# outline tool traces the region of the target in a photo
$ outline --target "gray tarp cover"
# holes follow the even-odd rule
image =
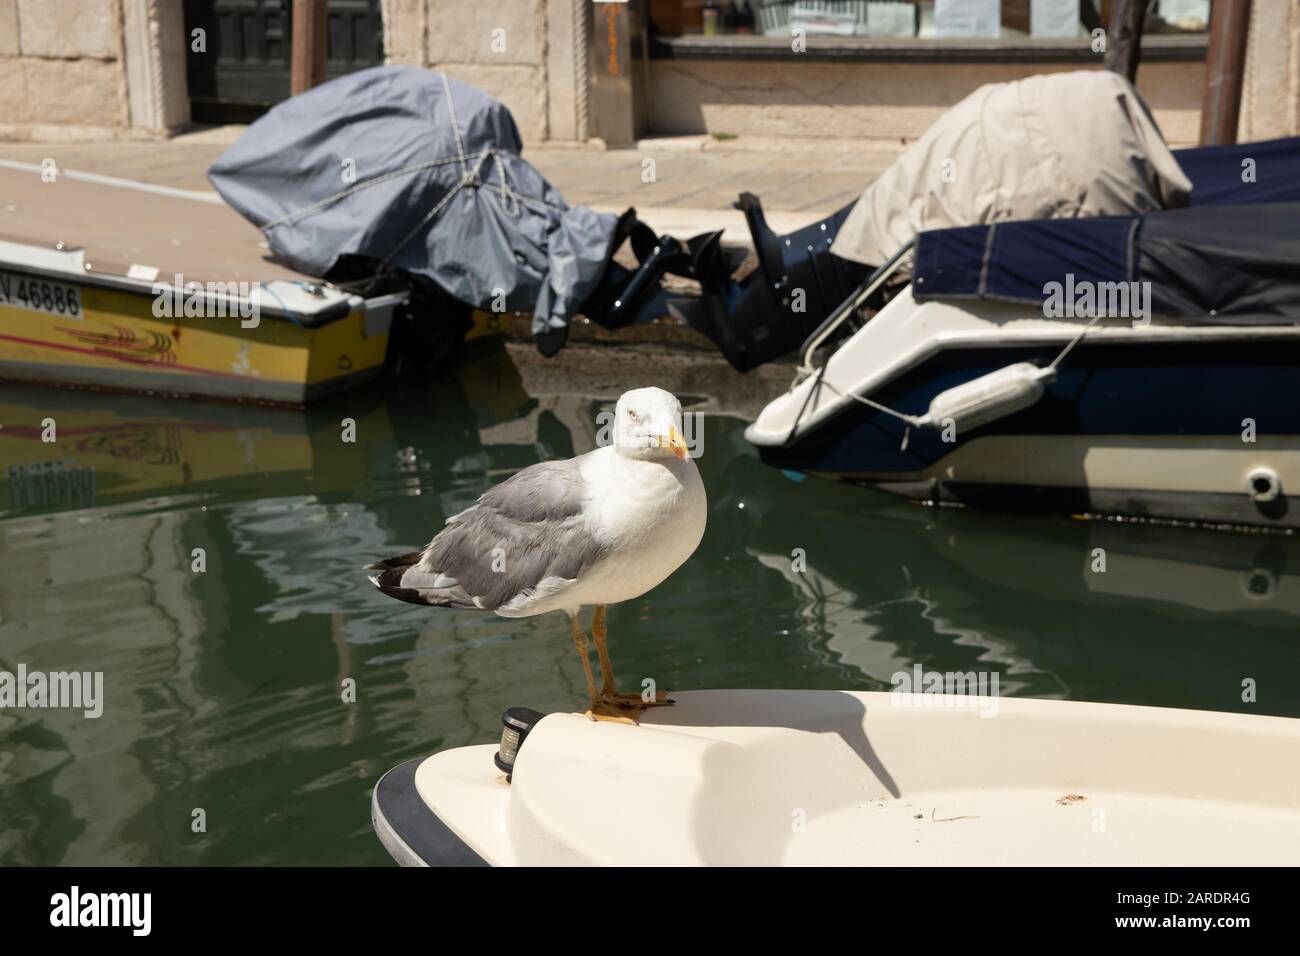
[[[208,176],[224,200],[264,231],[272,251],[301,272],[323,277],[342,254],[363,255],[430,278],[457,300],[489,310],[503,291],[506,309],[534,312],[533,333],[540,339],[563,328],[598,284],[614,233],[617,217],[566,204],[557,191],[519,154],[523,145],[509,109],[485,93],[440,73],[394,65],[349,74],[281,103],[256,122],[213,165]]]
[[[984,85],[947,111],[861,195],[830,249],[837,256],[872,265],[881,264],[920,231],[1027,219],[1130,215],[1187,205],[1191,187],[1141,98],[1127,79],[1108,71],[1080,71],[1032,76],[1018,81]]]

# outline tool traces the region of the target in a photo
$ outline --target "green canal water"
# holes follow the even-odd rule
[[[0,671],[98,671],[104,674],[104,711],[97,720],[69,710],[0,709],[0,864],[388,864],[369,826],[369,793],[380,773],[408,758],[442,748],[495,741],[504,708],[573,709],[584,698],[581,670],[561,615],[519,620],[406,606],[378,595],[359,569],[364,562],[421,547],[446,518],[522,466],[590,448],[601,398],[527,394],[507,355],[499,352],[437,385],[402,383],[362,390],[301,412],[0,387]],[[762,465],[743,439],[740,418],[706,416],[701,470],[710,498],[709,526],[700,549],[680,571],[644,598],[610,609],[614,667],[627,689],[652,676],[661,688],[771,687],[889,689],[893,673],[911,669],[997,673],[1003,694],[1298,716],[1300,712],[1300,543],[1291,537],[921,508],[869,491],[788,475]],[[356,442],[341,441],[343,418],[355,420]],[[1243,702],[1243,681],[1255,682],[1257,702]],[[356,702],[342,700],[347,680],[355,681]]]

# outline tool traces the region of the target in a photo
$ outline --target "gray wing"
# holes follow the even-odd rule
[[[422,552],[370,566],[381,573],[372,578],[380,589],[403,600],[438,606],[492,610],[507,615],[526,615],[530,606],[571,586],[603,553],[599,544],[586,530],[582,512],[585,490],[576,459],[532,465],[482,495],[476,504],[447,520],[447,525]]]

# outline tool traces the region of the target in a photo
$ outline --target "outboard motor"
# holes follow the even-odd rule
[[[776,235],[766,222],[759,198],[750,193],[742,193],[735,206],[745,214],[759,265],[742,283],[731,282],[729,274],[721,274],[723,257],[696,259],[693,268],[703,288],[699,299],[672,298],[668,303],[671,313],[717,343],[727,360],[742,373],[797,349],[868,275],[870,267],[831,255],[830,247],[853,206],[852,202],[825,219],[784,236]]]
[[[611,330],[667,315],[665,296],[659,281],[666,271],[676,271],[686,267],[685,256],[680,242],[670,236],[659,237],[649,226],[637,219],[635,209],[630,208],[619,218],[601,282],[584,303],[580,311],[587,318]],[[634,270],[630,270],[614,260],[614,254],[629,240],[639,266]]]
[[[659,236],[647,225],[636,218],[635,209],[629,209],[620,217],[600,284],[583,304],[582,314],[606,328],[615,329],[671,314],[667,292],[660,286],[663,275],[670,274],[701,281],[703,287],[716,292],[724,291],[732,270],[720,245],[721,232],[704,233],[692,238],[684,245],[672,236]],[[625,241],[629,241],[638,264],[634,271],[613,260],[613,255]]]
[[[830,248],[853,203],[826,218],[785,236],[776,235],[766,223],[759,197],[743,192],[735,206],[744,212],[758,261],[757,268],[740,284],[731,279],[735,266],[721,246],[721,232],[703,233],[683,243],[670,236],[658,236],[629,209],[619,220],[601,283],[580,309],[584,316],[612,330],[670,314],[714,341],[735,369],[744,372],[797,349],[870,273],[870,267],[831,255]],[[698,297],[670,296],[660,283],[666,273],[699,281],[702,291]],[[639,266],[633,271],[614,261],[613,253],[629,240]]]

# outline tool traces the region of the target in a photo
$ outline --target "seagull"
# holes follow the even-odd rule
[[[369,564],[372,582],[385,594],[406,602],[436,607],[493,612],[508,619],[561,611],[569,616],[572,638],[581,657],[589,698],[588,718],[629,721],[646,707],[673,703],[664,691],[648,696],[618,693],[607,647],[606,607],[647,593],[674,572],[696,550],[705,529],[707,510],[705,488],[683,438],[680,402],[669,392],[652,387],[628,391],[617,400],[612,443],[571,459],[533,464],[481,495],[475,504],[450,518],[424,550]],[[579,614],[584,606],[595,606],[591,627],[603,680],[597,690]]]

